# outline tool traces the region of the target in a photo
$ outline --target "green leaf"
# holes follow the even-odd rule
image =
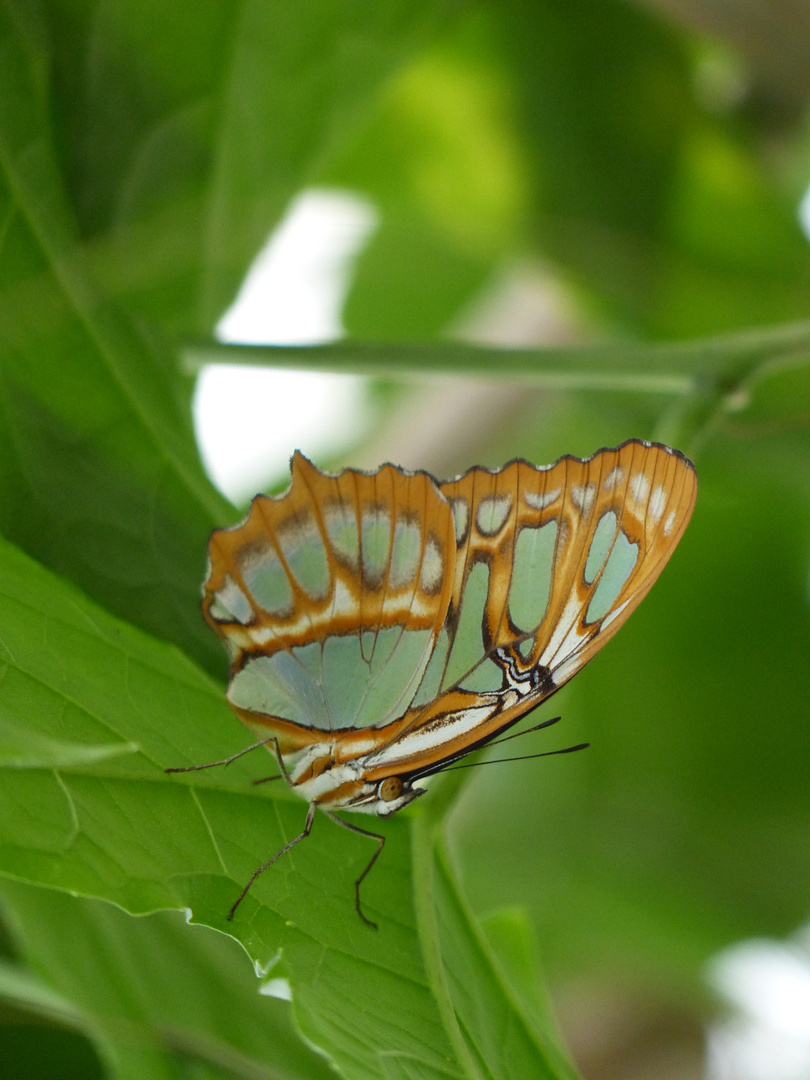
[[[415,896],[426,965],[445,1026],[467,1075],[549,1078],[559,1077],[574,1080],[576,1075],[556,1046],[550,1023],[541,1020],[540,1010],[524,1011],[523,1001],[514,991],[464,901],[452,876],[446,854],[433,835],[429,813],[423,813],[417,824],[415,841],[417,874],[424,884]]]
[[[181,913],[161,913],[136,920],[112,905],[0,879],[0,899],[17,945],[30,970],[0,967],[0,996],[48,1019],[65,1020],[92,1037],[115,1076],[187,1076],[184,1059],[205,1063],[215,1075],[260,1080],[281,1078],[314,1080],[333,1075],[323,1059],[305,1046],[292,1023],[289,1004],[260,994],[255,974],[243,950],[231,939],[203,927],[188,928]]]
[[[41,61],[50,78],[48,88],[61,170],[94,273],[110,293],[170,332],[209,332],[236,291],[250,262],[293,197],[355,132],[391,71],[406,59],[441,15],[443,5],[395,2],[382,6],[358,0],[335,6],[321,0],[306,0],[290,6],[252,0],[236,5],[220,0],[205,0],[193,5],[168,5],[150,0],[113,0],[102,7],[86,2],[42,6]]]
[[[135,742],[92,746],[83,746],[31,733],[23,723],[18,728],[9,717],[4,717],[2,730],[0,730],[0,763],[2,767],[21,769],[32,768],[41,768],[89,764],[122,754],[137,753],[139,748]]]
[[[101,1064],[90,1042],[81,1035],[85,1027],[85,1018],[73,1002],[64,997],[19,963],[0,960],[0,1011],[3,1015],[2,1046],[0,1056],[3,1066],[21,1080],[40,1080],[44,1077],[57,1076],[66,1080],[88,1080],[102,1076]],[[0,879],[0,908],[7,916],[9,907],[3,903],[2,896],[5,887],[22,889],[26,887]]]
[[[28,969],[17,963],[13,963],[3,960],[0,964],[0,997],[4,1001],[44,1018],[63,1024],[79,1028],[83,1024],[81,1014],[74,1004],[44,983]],[[30,887],[4,879],[0,883],[0,892],[12,893],[18,889],[24,897]]]
[[[385,825],[388,846],[364,892],[365,909],[380,926],[376,933],[359,920],[353,904],[353,882],[369,859],[369,841],[318,821],[311,838],[259,879],[229,924],[225,915],[254,868],[303,828],[303,805],[286,792],[248,784],[269,759],[261,753],[224,769],[165,776],[164,767],[222,758],[246,742],[225,706],[221,691],[180,653],[113,619],[4,542],[0,610],[4,675],[0,685],[0,716],[12,715],[16,739],[31,732],[27,769],[5,767],[0,793],[0,871],[10,877],[112,901],[132,912],[147,913],[161,907],[188,908],[193,919],[237,936],[267,978],[289,978],[300,1029],[349,1077],[568,1076],[509,990],[435,848],[434,834],[422,832],[416,848],[420,917],[414,915],[407,822],[397,819]],[[75,758],[36,766],[43,738],[77,746]],[[100,757],[95,748],[135,743],[140,752]]]
[[[42,79],[43,41],[23,34],[24,19],[13,20],[7,6],[0,11],[0,97],[9,105],[0,112],[0,201],[2,221],[3,270],[0,295],[0,530],[42,561],[73,578],[96,599],[162,636],[181,642],[205,664],[221,670],[221,661],[195,610],[206,537],[214,524],[233,513],[204,478],[191,431],[187,389],[177,380],[154,333],[146,334],[99,292],[87,276],[51,144],[53,138]],[[188,559],[188,551],[198,552],[198,566]]]

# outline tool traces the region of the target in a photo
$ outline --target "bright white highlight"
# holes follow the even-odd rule
[[[484,497],[479,504],[476,515],[476,525],[483,536],[494,536],[503,525],[510,511],[512,502],[510,495],[493,495]]]
[[[529,491],[523,492],[523,497],[526,503],[530,508],[538,510],[544,509],[553,503],[560,495],[562,489],[558,488],[542,493],[536,493]]]
[[[574,504],[582,513],[587,514],[590,510],[593,504],[597,487],[592,483],[584,485],[574,485],[571,489],[571,499]]]
[[[340,315],[348,287],[351,261],[360,251],[378,222],[376,212],[367,202],[345,192],[308,191],[294,199],[285,216],[251,266],[235,301],[217,325],[217,337],[223,341],[247,344],[313,344],[335,339],[343,333]]]
[[[293,996],[290,981],[285,978],[278,977],[269,979],[260,986],[259,993],[264,996],[275,998],[284,1001],[292,1001]]]
[[[810,950],[806,943],[788,944],[766,941],[748,941],[726,950],[713,960],[708,973],[710,982],[727,998],[736,1013],[733,1017],[714,1026],[709,1032],[708,1080],[805,1080],[810,1074]]]
[[[810,187],[809,185],[799,203],[798,212],[798,218],[800,226],[806,238],[810,240]]]
[[[456,540],[459,542],[464,535],[467,527],[468,521],[469,509],[466,500],[460,498],[451,501],[451,507],[453,512],[455,529]]]
[[[632,477],[630,484],[630,490],[634,501],[638,504],[645,502],[649,494],[650,485],[648,479],[642,472]]]
[[[205,366],[199,377],[194,400],[195,426],[203,462],[214,483],[233,501],[245,501],[273,476],[283,473],[293,450],[299,447],[309,454],[332,452],[361,434],[364,421],[364,380],[355,377],[226,364]],[[298,196],[250,269],[236,299],[216,328],[221,341],[246,344],[311,344],[334,339],[342,335],[340,314],[349,285],[351,264],[376,225],[376,213],[368,203],[346,193],[310,191]]]
[[[420,575],[420,583],[423,591],[430,594],[439,589],[444,574],[444,562],[441,551],[432,539],[426,543]]]

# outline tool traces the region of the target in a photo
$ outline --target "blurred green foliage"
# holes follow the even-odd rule
[[[804,87],[760,70],[759,59],[617,0],[387,0],[162,4],[140,0],[1,0],[0,19],[0,896],[5,925],[0,968],[0,1063],[14,1077],[321,1077],[334,1068],[347,1077],[571,1077],[540,990],[538,952],[565,1020],[571,986],[628,995],[639,1015],[654,1002],[698,1020],[709,1013],[700,974],[708,955],[739,937],[788,934],[810,908],[810,709],[808,579],[810,523],[810,323],[810,254],[797,209],[810,175]],[[351,908],[351,885],[367,854],[363,841],[318,821],[311,840],[258,884],[233,926],[222,917],[253,867],[301,828],[303,807],[284,792],[249,786],[263,762],[169,780],[163,766],[216,759],[245,743],[221,696],[226,662],[198,612],[207,534],[239,514],[208,483],[193,440],[184,339],[215,354],[212,329],[294,195],[313,185],[346,187],[375,203],[381,223],[358,258],[343,318],[353,344],[300,361],[413,378],[431,367],[522,383],[502,421],[441,452],[448,474],[479,460],[495,465],[516,454],[540,462],[637,437],[669,439],[696,458],[701,486],[695,519],[662,580],[609,649],[554,700],[566,722],[526,750],[590,740],[588,753],[456,774],[412,812],[382,826],[391,840],[368,886],[380,934],[364,929]],[[482,355],[446,344],[491,284],[528,265],[561,283],[587,347]],[[388,386],[380,425],[408,398]],[[235,935],[260,972],[264,996],[239,946],[206,926]],[[565,1031],[587,1069],[575,1021]],[[291,363],[284,349],[257,358]],[[291,986],[294,1006],[273,998]]]

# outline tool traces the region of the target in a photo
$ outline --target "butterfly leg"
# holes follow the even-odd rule
[[[278,775],[259,778],[252,781],[253,786],[258,785],[271,781],[283,778],[289,787],[293,789],[294,785],[285,766],[278,742],[276,736],[271,736],[261,742],[265,745],[272,742],[273,749],[280,771]]]
[[[278,750],[277,740],[274,735],[265,739],[258,741],[226,758],[212,762],[182,767],[165,768],[164,773],[177,773],[195,771],[220,766],[226,766],[243,756],[262,746],[266,746],[268,743],[273,742]]]
[[[309,804],[307,816],[303,831],[288,843],[270,859],[254,871],[252,875],[228,913],[227,920],[232,921],[236,910],[258,877],[310,833],[318,804],[313,802]]]
[[[381,853],[385,843],[385,837],[362,828],[340,818],[328,811],[324,811],[333,822],[350,831],[374,839],[378,842],[378,848],[355,883],[356,903],[356,910],[361,919],[371,928],[378,929],[378,925],[364,915],[360,901],[360,887]]]

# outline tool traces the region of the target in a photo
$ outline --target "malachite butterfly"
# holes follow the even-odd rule
[[[697,488],[695,468],[681,453],[660,444],[631,440],[583,460],[567,456],[544,468],[517,459],[496,472],[477,467],[449,483],[387,465],[372,474],[351,470],[328,476],[297,452],[292,459],[292,485],[282,497],[257,496],[240,525],[213,533],[203,604],[204,616],[225,642],[232,661],[227,699],[235,714],[275,753],[284,778],[310,806],[304,831],[255,873],[230,915],[260,872],[309,832],[316,808],[390,816],[423,792],[416,782],[487,743],[556,692],[613,636],[653,585],[683,534],[693,510]]]

